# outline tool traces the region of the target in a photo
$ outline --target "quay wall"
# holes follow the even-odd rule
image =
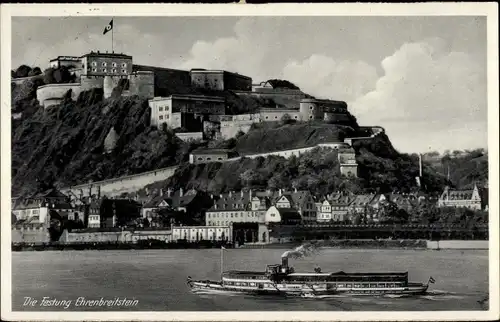
[[[63,244],[86,243],[136,243],[140,240],[149,240],[153,239],[167,242],[171,242],[171,230],[164,229],[156,230],[146,229],[148,230],[135,230],[113,231],[86,231],[86,230],[70,232],[64,231],[59,240],[59,243]]]
[[[132,175],[124,176],[110,179],[67,187],[60,189],[60,191],[68,195],[72,194],[76,196],[88,196],[89,192],[94,195],[99,189],[101,196],[114,197],[120,196],[123,193],[130,193],[141,189],[145,186],[156,182],[165,180],[171,177],[175,173],[177,166],[169,167]]]
[[[11,243],[45,243],[50,241],[50,237],[47,228],[45,227],[31,228],[28,227],[24,228],[17,228],[11,229]]]
[[[438,242],[436,241],[427,241],[427,249],[438,249],[438,245],[440,249],[489,249],[489,240],[443,240]]]

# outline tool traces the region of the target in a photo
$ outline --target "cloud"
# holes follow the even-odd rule
[[[396,147],[405,151],[422,151],[432,149],[438,150],[482,147],[486,146],[487,130],[486,78],[485,69],[474,56],[461,52],[455,52],[448,49],[440,39],[434,38],[422,42],[406,43],[390,56],[385,58],[381,64],[385,74],[377,80],[375,89],[353,101],[349,106],[361,124],[376,124],[385,127]]]
[[[259,24],[258,20],[246,17],[239,20],[234,27],[235,36],[231,37],[220,38],[212,42],[202,41],[198,41],[194,44],[186,57],[179,64],[180,69],[202,68],[213,69],[223,69],[237,72],[252,77],[256,82],[276,77],[277,69],[273,62],[279,61],[280,57],[272,52],[279,53],[280,42],[276,40],[275,35],[267,29],[264,24]],[[281,18],[273,19],[277,29],[282,20]]]
[[[336,61],[332,58],[323,55],[315,54],[301,62],[291,61],[284,67],[283,76],[284,78],[293,82],[304,91],[312,95],[323,98],[329,98],[347,101],[350,101],[358,98],[365,94],[373,88],[375,83],[378,78],[376,69],[372,66],[362,61]]]

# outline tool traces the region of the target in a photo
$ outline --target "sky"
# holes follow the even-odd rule
[[[487,148],[486,18],[469,16],[389,17],[335,17],[114,17],[113,51],[133,55],[133,63],[181,69],[202,68],[224,69],[252,77],[254,83],[273,78],[287,79],[315,97],[346,101],[351,112],[362,126],[378,125],[384,127],[395,148],[402,152],[422,152]],[[12,17],[12,68],[24,64],[46,68],[50,59],[63,55],[81,55],[91,50],[112,51],[112,34],[101,35],[110,17]]]

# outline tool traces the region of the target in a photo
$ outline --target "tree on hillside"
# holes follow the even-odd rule
[[[273,88],[283,88],[294,89],[299,90],[300,88],[291,82],[287,80],[275,79],[271,79],[267,81]]]
[[[255,170],[251,169],[249,169],[242,173],[240,176],[243,186],[247,187],[251,187],[256,185],[259,186],[263,184],[264,183],[264,179],[261,173]]]
[[[29,74],[32,69],[28,66],[26,65],[22,65],[17,68],[15,73],[15,77],[18,78],[28,77]]]
[[[36,67],[32,69],[28,74],[28,76],[34,76],[42,74],[42,72],[40,68],[38,67]]]
[[[72,74],[66,66],[63,66],[59,68],[49,68],[45,70],[44,75],[44,80],[45,84],[52,84],[57,83],[55,84],[64,83],[70,83],[74,81],[76,76]]]

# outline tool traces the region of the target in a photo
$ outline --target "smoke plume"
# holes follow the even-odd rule
[[[304,244],[297,247],[295,249],[284,252],[281,256],[283,258],[289,258],[296,259],[300,258],[307,257],[318,252],[319,250],[319,245],[315,244],[309,244]]]

